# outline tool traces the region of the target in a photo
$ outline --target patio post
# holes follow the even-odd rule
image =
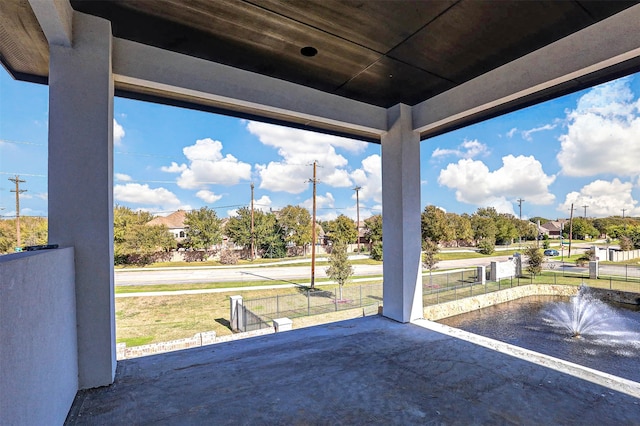
[[[413,130],[411,106],[400,104],[388,109],[388,132],[382,136],[382,174],[383,218],[383,257],[384,261],[383,302],[383,315],[401,322],[407,322],[423,317],[422,284],[421,280],[420,183],[420,143],[419,134]]]

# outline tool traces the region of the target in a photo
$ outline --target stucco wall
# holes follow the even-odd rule
[[[18,253],[0,257],[0,423],[10,425],[28,425],[63,424],[78,387],[75,286],[74,273],[74,252],[72,247],[52,250]]]

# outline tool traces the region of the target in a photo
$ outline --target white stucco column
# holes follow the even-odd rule
[[[413,131],[411,106],[400,104],[388,109],[388,132],[382,136],[382,186],[383,208],[383,246],[384,268],[383,301],[383,315],[401,322],[406,322],[423,317],[422,287],[421,283],[420,180],[420,142],[418,133]]]
[[[111,384],[115,375],[116,361],[113,260],[113,81],[111,63],[111,26],[109,21],[74,12],[73,17],[73,47],[50,45],[49,104],[49,142],[48,175],[49,243],[75,247],[75,279],[77,315],[79,389],[89,388]]]

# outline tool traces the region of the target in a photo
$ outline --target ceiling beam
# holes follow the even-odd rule
[[[620,73],[630,73],[640,69],[640,5],[636,5],[608,18],[450,90],[418,104],[413,107],[413,124],[423,139],[477,122],[586,87],[605,80],[620,77]]]
[[[72,25],[73,10],[68,0],[29,0],[29,3],[50,45],[55,45],[71,47],[73,42]]]
[[[387,126],[386,109],[316,90],[296,84],[185,55],[114,37],[113,50],[113,70],[116,89],[146,97],[171,100],[206,108],[215,108],[228,112],[291,125],[350,136],[366,140],[379,141]]]

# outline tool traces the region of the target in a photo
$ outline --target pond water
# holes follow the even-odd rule
[[[634,381],[640,382],[640,307],[632,305],[606,304],[600,301],[583,301],[561,296],[531,296],[480,310],[444,319],[437,322],[470,332],[532,350]],[[590,327],[583,332],[577,322],[585,321]]]

